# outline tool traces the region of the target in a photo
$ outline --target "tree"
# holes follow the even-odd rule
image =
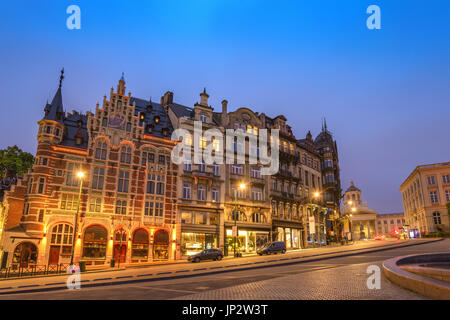
[[[33,155],[27,152],[22,151],[17,145],[14,145],[1,150],[0,151],[0,178],[3,178],[8,175],[22,175],[27,172],[28,168],[31,168],[34,161]]]

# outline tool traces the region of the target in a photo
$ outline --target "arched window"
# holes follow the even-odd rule
[[[18,244],[14,251],[13,258],[13,264],[18,266],[21,267],[28,267],[30,263],[31,264],[36,264],[37,262],[37,248],[33,243],[29,242],[25,242]]]
[[[103,140],[98,140],[95,152],[95,158],[98,159],[102,160],[106,160],[107,150],[107,145],[105,141]]]
[[[73,239],[73,227],[68,224],[57,224],[59,225],[55,225],[52,229],[50,241],[51,246],[52,245],[68,245],[71,247]]]
[[[132,258],[137,259],[147,259],[148,257],[149,241],[149,237],[148,232],[144,229],[140,228],[142,229],[138,229],[133,233],[132,254]]]
[[[122,163],[127,163],[127,164],[131,163],[131,147],[129,146],[122,146],[121,150],[120,161]]]
[[[62,223],[53,226],[51,230],[50,241],[50,247],[48,264],[51,265],[60,264],[60,258],[67,258],[71,255],[72,251],[73,235],[73,227],[68,224]]]
[[[94,259],[106,259],[107,236],[107,232],[106,228],[98,225],[88,227],[85,231],[83,242],[83,258]]]
[[[160,229],[154,235],[154,257],[153,255],[154,260],[167,260],[169,256],[169,234],[166,230]]]

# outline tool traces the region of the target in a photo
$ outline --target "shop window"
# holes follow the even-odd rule
[[[29,242],[23,242],[16,247],[14,251],[13,258],[12,263],[13,261],[13,265],[21,267],[28,267],[31,263],[31,265],[35,265],[37,262],[37,252],[38,254],[37,248],[33,243]]]
[[[159,230],[155,232],[154,237],[154,254],[153,256],[154,260],[168,260],[169,256],[169,235],[167,231],[163,230]]]
[[[132,254],[132,258],[137,259],[148,259],[149,239],[148,232],[144,229],[138,229],[133,233]]]
[[[92,259],[106,259],[107,237],[107,230],[101,226],[95,225],[87,228],[84,235],[83,242],[83,255],[82,253],[83,258]]]

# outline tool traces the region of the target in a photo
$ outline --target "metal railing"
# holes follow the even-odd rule
[[[14,265],[8,268],[0,269],[0,279],[19,277],[33,276],[55,274],[62,274],[66,273],[69,266],[69,264],[58,264],[54,265],[32,265],[24,267],[18,266],[19,265]]]

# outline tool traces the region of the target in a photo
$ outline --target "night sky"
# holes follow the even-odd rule
[[[175,102],[190,106],[199,100],[199,93],[206,87],[213,107],[221,111],[220,101],[228,99],[230,112],[242,106],[273,116],[284,114],[298,139],[303,138],[310,129],[314,137],[320,132],[323,116],[338,143],[343,189],[347,188],[351,179],[363,192],[363,200],[367,200],[370,207],[384,213],[403,211],[398,187],[417,165],[450,161],[450,3],[446,1],[371,1],[323,1],[249,1],[214,0],[194,1],[17,1],[3,1],[0,11],[1,48],[0,53],[0,90],[1,96],[0,149],[15,144],[34,155],[36,148],[37,121],[42,118],[46,101],[51,100],[57,88],[60,68],[64,67],[63,100],[65,110],[93,111],[124,71],[128,89],[135,96],[156,101],[168,90],[174,91]],[[369,30],[366,26],[366,7],[375,3],[381,7],[381,30]],[[81,30],[67,30],[66,25],[66,7],[76,3],[81,9]]]

